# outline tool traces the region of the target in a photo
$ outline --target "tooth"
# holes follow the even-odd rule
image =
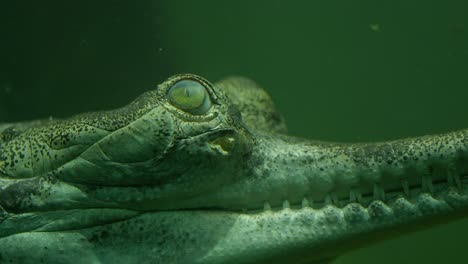
[[[358,189],[354,191],[356,196],[357,202],[362,203],[362,194],[360,190]]]
[[[264,202],[264,209],[265,211],[270,210],[271,210],[271,207],[269,203],[268,202]]]
[[[431,195],[433,194],[433,190],[432,179],[429,175],[423,175],[422,178],[422,186],[421,186],[423,191],[430,193]]]
[[[324,202],[325,205],[329,205],[332,204],[332,199],[330,195],[328,193],[325,197]]]
[[[286,200],[284,201],[282,207],[283,205],[283,209],[290,208],[290,205],[288,200]]]
[[[403,188],[404,195],[407,197],[409,197],[410,194],[408,181],[405,179],[401,179],[401,184]]]
[[[309,201],[305,198],[303,198],[302,203],[302,208],[309,207]]]
[[[331,193],[330,198],[331,196],[331,200],[333,204],[338,206],[339,205],[339,201],[338,197],[336,193]]]
[[[384,201],[385,199],[385,194],[383,189],[376,183],[374,185],[374,199]]]
[[[457,189],[461,190],[462,188],[462,186],[460,178],[458,174],[452,169],[453,170],[449,170],[448,175],[448,184],[453,186],[454,185],[455,185]]]
[[[356,194],[354,190],[350,190],[349,196],[350,198],[349,197],[350,202],[356,202],[357,200]]]

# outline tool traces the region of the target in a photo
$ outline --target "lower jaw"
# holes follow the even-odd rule
[[[372,195],[362,197],[362,201],[337,200],[320,201],[308,204],[290,204],[286,201],[283,206],[242,211],[238,210],[207,208],[194,209],[194,214],[210,215],[218,215],[212,219],[233,218],[233,226],[230,226],[229,231],[235,238],[229,238],[228,245],[235,244],[244,251],[257,254],[263,250],[270,252],[280,252],[284,255],[293,253],[311,257],[329,258],[350,250],[394,236],[427,228],[433,225],[450,221],[468,214],[468,178],[460,178],[461,189],[446,182],[433,183],[432,194],[417,187],[410,188],[409,195],[397,191],[386,193],[385,200],[374,199]],[[184,215],[187,211],[182,210],[179,214]],[[256,239],[244,239],[252,236]]]

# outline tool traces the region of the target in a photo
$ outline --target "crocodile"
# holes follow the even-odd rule
[[[238,263],[328,263],[349,251],[388,238],[464,217],[468,204],[468,129],[444,134],[372,143],[338,143],[303,139],[288,135],[284,119],[265,90],[249,79],[241,77],[231,77],[213,84],[198,75],[180,74],[169,78],[156,88],[145,93],[126,106],[113,110],[80,114],[66,119],[50,119],[0,124],[0,263],[201,263],[205,264]]]

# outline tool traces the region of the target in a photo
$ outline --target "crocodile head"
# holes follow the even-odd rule
[[[171,77],[155,90],[145,93],[127,106],[112,111],[82,114],[65,120],[46,120],[0,125],[0,262],[29,263],[193,263],[318,263],[327,261],[346,251],[392,235],[463,215],[468,202],[466,189],[468,170],[468,131],[461,131],[442,135],[378,143],[344,144],[310,141],[287,136],[284,121],[263,89],[246,78],[230,78],[214,85],[196,75],[184,74]]]
[[[124,108],[106,112],[82,114],[67,120],[52,121],[26,129],[13,125],[2,131],[3,138],[0,168],[3,178],[8,179],[2,187],[1,198],[3,208],[9,212],[43,211],[84,207],[128,208],[140,211],[178,209],[183,201],[206,193],[239,177],[236,171],[250,151],[252,138],[241,124],[239,111],[227,102],[225,95],[202,78],[194,75],[176,75],[160,85],[157,90],[146,93]]]

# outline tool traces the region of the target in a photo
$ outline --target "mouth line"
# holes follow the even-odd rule
[[[457,181],[451,181],[449,177],[447,180],[440,180],[432,182],[432,188],[428,189],[421,184],[410,185],[406,191],[403,187],[399,189],[389,189],[385,190],[385,198],[379,197],[374,193],[364,193],[359,196],[338,198],[331,194],[327,195],[324,199],[311,201],[311,199],[304,198],[299,202],[291,202],[285,198],[282,203],[273,205],[266,201],[263,203],[263,207],[259,207],[246,209],[221,207],[215,206],[188,208],[180,208],[157,210],[140,210],[133,208],[107,207],[92,207],[80,208],[84,210],[104,209],[115,210],[131,210],[139,214],[150,213],[166,213],[189,212],[226,213],[242,215],[256,215],[266,213],[302,212],[304,210],[314,210],[318,211],[331,206],[338,209],[342,209],[351,204],[358,204],[365,208],[369,207],[373,202],[380,202],[390,206],[396,201],[401,198],[405,199],[407,202],[415,204],[422,195],[428,195],[433,198],[440,201],[444,201],[444,195],[454,191],[458,194],[462,194],[467,191],[468,185],[468,174],[463,174]],[[2,211],[0,207],[0,216]]]
[[[300,210],[305,208],[309,208],[319,210],[328,206],[333,206],[341,209],[350,204],[355,203],[359,204],[364,207],[368,207],[372,202],[379,201],[385,204],[390,204],[401,197],[410,202],[416,202],[417,198],[424,194],[426,194],[436,199],[438,197],[451,191],[455,191],[459,193],[465,191],[468,186],[468,174],[457,177],[449,177],[444,180],[431,181],[428,187],[424,183],[408,185],[403,184],[401,188],[397,188],[382,190],[375,189],[371,192],[359,194],[354,191],[350,191],[349,197],[337,197],[334,193],[330,193],[320,200],[313,200],[305,197],[300,201],[293,202],[285,198],[281,203],[272,204],[264,200],[263,207],[245,208],[231,208],[211,206],[212,207],[185,208],[177,209],[171,211],[210,211],[227,212],[251,215],[266,212],[279,212],[286,209],[295,210]]]

